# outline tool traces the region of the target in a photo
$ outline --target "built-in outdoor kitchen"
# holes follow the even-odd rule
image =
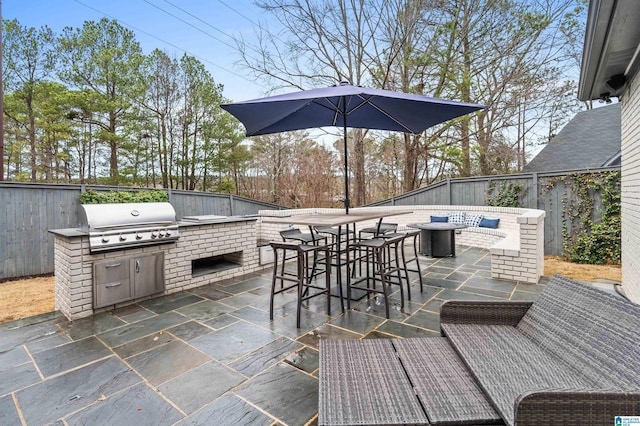
[[[73,320],[120,307],[159,294],[170,294],[249,273],[261,268],[256,238],[256,216],[186,216],[177,222],[175,210],[170,203],[126,203],[122,204],[89,204],[80,206],[80,222],[77,228],[50,230],[55,236],[55,307],[68,318]]]

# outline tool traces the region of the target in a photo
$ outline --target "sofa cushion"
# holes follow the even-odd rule
[[[463,224],[465,223],[466,212],[462,211],[453,211],[455,212],[450,212],[448,216],[448,222],[452,223]]]
[[[503,325],[456,324],[448,323],[441,326],[453,346],[469,368],[488,397],[507,424],[513,425],[515,420],[514,408],[516,399],[524,392],[547,389],[568,389],[595,388],[598,384],[581,372],[581,367],[568,364],[562,359],[540,347],[537,342],[530,339],[513,326]]]
[[[620,297],[598,290],[587,284],[583,284],[560,276],[555,276],[519,323],[516,328],[543,349],[563,359],[569,364],[581,366],[584,372],[603,386],[609,386],[615,389],[640,389],[640,307]]]
[[[500,218],[493,219],[483,218],[480,222],[478,226],[481,227],[491,228],[494,229],[498,227],[500,220]]]
[[[478,227],[482,220],[483,220],[484,216],[483,214],[467,214],[465,218],[465,222],[464,223],[468,226],[474,227]]]
[[[431,223],[440,222],[448,222],[448,216],[430,216],[430,221]]]

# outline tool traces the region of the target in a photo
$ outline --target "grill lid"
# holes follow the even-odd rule
[[[179,233],[175,211],[170,203],[127,203],[123,204],[111,204],[81,205],[80,212],[80,228],[89,234],[89,248],[91,252],[96,252],[148,245],[152,245],[173,242],[179,238]]]
[[[176,224],[176,214],[172,205],[167,202],[159,202],[155,203],[134,203],[112,204],[91,204],[81,205],[80,214],[80,226],[82,230],[90,232],[98,232],[104,230],[114,230],[120,228],[124,229],[133,228],[144,228],[152,226],[170,226]]]

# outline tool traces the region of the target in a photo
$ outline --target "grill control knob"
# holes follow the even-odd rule
[[[165,235],[165,231],[161,230],[159,232],[159,237],[164,237]]]
[[[171,231],[167,230],[165,235],[168,237],[171,236]]]
[[[143,238],[142,234],[138,233],[136,233],[136,237],[135,235],[136,240],[141,240]]]
[[[109,238],[107,237],[102,237],[101,241],[103,242],[101,243],[105,243],[105,244],[109,242]]]
[[[155,231],[154,230],[151,234],[151,238],[154,239],[158,237],[158,233]]]
[[[120,235],[119,238],[120,241],[126,241],[127,237],[128,236],[122,235]]]

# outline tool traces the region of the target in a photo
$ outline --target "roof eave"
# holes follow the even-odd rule
[[[636,74],[640,65],[640,28],[635,24],[640,15],[640,10],[635,0],[590,0],[585,36],[578,93],[578,98],[583,101],[598,99],[604,95],[614,97],[622,94],[624,87],[613,89],[608,83],[611,78],[617,75],[624,75],[628,81]]]
[[[578,92],[578,97],[581,101],[585,101],[599,98],[599,94],[594,97],[593,92],[598,72],[601,71],[606,39],[609,32],[609,26],[613,12],[615,1],[611,0],[590,0],[584,43]]]

